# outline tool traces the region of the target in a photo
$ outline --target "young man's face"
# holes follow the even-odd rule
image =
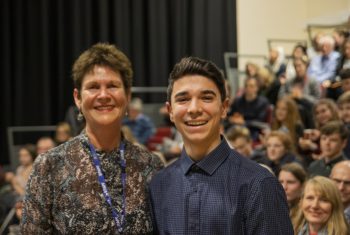
[[[346,144],[346,140],[342,140],[340,134],[338,133],[334,133],[329,135],[321,134],[320,144],[321,152],[322,156],[330,160],[331,160],[339,156],[341,153]]]
[[[182,135],[185,145],[188,144],[194,146],[204,146],[210,149],[211,145],[214,145],[220,138],[220,120],[226,117],[228,105],[228,100],[226,99],[224,103],[221,100],[221,96],[218,88],[213,81],[203,76],[197,75],[187,75],[175,81],[173,86],[173,90],[171,96],[171,103],[167,103],[170,119],[176,126],[179,131]]]
[[[339,113],[342,121],[347,124],[350,124],[350,103],[345,103],[340,105],[339,106]]]

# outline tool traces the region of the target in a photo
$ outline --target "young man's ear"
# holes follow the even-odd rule
[[[229,98],[227,98],[223,101],[222,108],[221,118],[224,119],[227,117],[227,113],[229,108]]]
[[[174,123],[173,118],[173,116],[171,104],[170,102],[166,102],[166,107],[169,115],[170,121]]]

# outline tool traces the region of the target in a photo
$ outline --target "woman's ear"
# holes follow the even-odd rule
[[[79,90],[75,88],[73,92],[73,96],[74,98],[75,104],[80,111],[81,108],[81,96],[79,91],[77,91]]]

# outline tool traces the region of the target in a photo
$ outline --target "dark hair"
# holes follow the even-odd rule
[[[72,77],[73,75],[74,87],[80,92],[82,83],[85,75],[93,70],[95,65],[106,66],[116,72],[120,73],[124,87],[127,93],[129,93],[131,88],[133,72],[131,67],[131,63],[127,56],[113,45],[105,43],[97,43],[82,53],[79,57],[75,62],[73,66]]]
[[[341,79],[341,80],[346,79],[350,79],[350,69],[342,69],[339,73],[339,75]]]
[[[27,152],[28,150],[28,152],[32,158],[33,162],[34,161],[37,155],[37,150],[35,145],[33,144],[26,144],[22,146],[21,145],[20,149],[25,149]]]
[[[321,135],[327,135],[327,136],[338,133],[340,136],[342,140],[344,140],[348,138],[349,134],[349,132],[347,128],[342,121],[330,121],[320,128]]]
[[[283,171],[290,172],[293,176],[297,178],[297,179],[302,185],[307,179],[307,173],[303,167],[298,163],[294,162],[290,163],[288,163],[282,166],[280,172]]]
[[[179,79],[187,75],[200,75],[205,77],[213,81],[217,87],[220,93],[222,102],[226,99],[226,95],[225,80],[223,74],[217,66],[213,62],[195,57],[185,57],[178,62],[174,67],[169,76],[169,83],[167,91],[167,101],[171,103],[171,97],[173,89],[174,82]]]
[[[293,50],[293,54],[294,52],[297,48],[300,48],[305,56],[306,54],[307,56],[307,47],[306,46],[299,43],[296,45],[295,46]]]

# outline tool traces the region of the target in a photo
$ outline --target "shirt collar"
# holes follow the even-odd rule
[[[216,170],[225,160],[229,155],[231,150],[225,138],[221,137],[221,143],[211,152],[200,161],[196,163],[188,156],[184,147],[181,154],[180,163],[182,169],[184,174],[186,175],[190,170],[193,165],[197,165],[200,169],[207,173],[207,174],[212,175]]]

